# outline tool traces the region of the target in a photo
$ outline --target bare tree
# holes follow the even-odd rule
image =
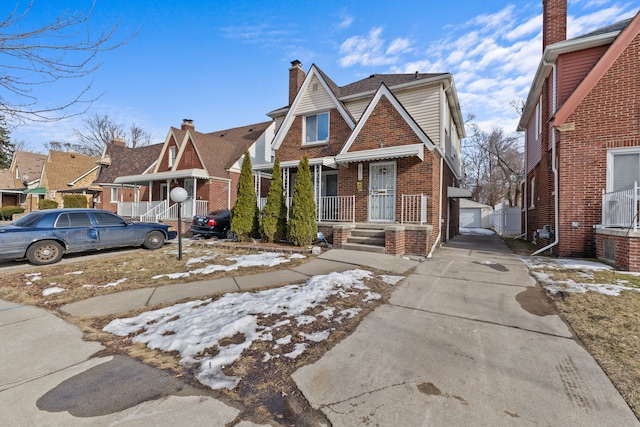
[[[523,154],[519,139],[515,136],[505,135],[503,129],[495,128],[490,132],[482,131],[476,123],[468,123],[470,136],[463,146],[463,161],[465,173],[465,185],[472,190],[474,200],[493,206],[498,203],[505,201],[511,207],[517,206],[519,201],[521,184],[524,176],[524,169]]]
[[[126,43],[130,38],[118,42],[113,39],[119,23],[106,30],[101,31],[97,37],[93,37],[85,26],[89,21],[95,2],[88,11],[65,11],[51,18],[47,24],[33,25],[27,18],[34,7],[33,0],[22,11],[17,2],[15,7],[0,23],[0,90],[0,114],[17,122],[34,121],[54,121],[85,112],[97,97],[90,97],[91,82],[82,84],[76,95],[64,100],[53,106],[43,106],[36,90],[40,85],[48,85],[64,79],[84,79],[101,66],[98,56],[103,52],[112,50]],[[71,111],[73,106],[80,106],[80,111]]]
[[[94,156],[100,156],[102,153],[106,144],[110,143],[115,139],[121,139],[129,146],[133,148],[150,144],[151,140],[151,135],[137,124],[133,123],[129,126],[128,133],[123,125],[115,122],[107,115],[102,116],[95,114],[83,120],[85,125],[83,130],[73,129],[78,141],[73,147],[78,153]]]

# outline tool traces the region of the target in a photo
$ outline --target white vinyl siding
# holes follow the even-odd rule
[[[295,112],[296,115],[300,115],[325,110],[329,110],[336,107],[335,103],[328,92],[324,88],[317,77],[314,76],[310,82],[305,93],[301,98]]]
[[[441,146],[441,116],[440,93],[442,92],[440,86],[435,86],[428,88],[424,88],[417,90],[410,90],[395,94],[400,102],[417,123],[429,137],[435,145]]]
[[[357,100],[357,101],[350,102],[345,105],[350,114],[353,116],[356,121],[359,121],[363,114],[366,108],[369,104],[372,98],[371,96],[366,98]]]

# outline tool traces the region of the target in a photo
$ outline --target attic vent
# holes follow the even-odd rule
[[[318,89],[318,83],[314,83],[312,86],[312,91],[317,91]]]
[[[374,78],[375,76],[375,74],[373,74],[368,77],[370,78]]]
[[[253,132],[253,129],[249,129],[248,132]]]

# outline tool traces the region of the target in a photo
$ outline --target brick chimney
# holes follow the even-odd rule
[[[123,139],[119,137],[114,137],[112,141],[112,145],[124,147],[126,145],[124,139]]]
[[[192,119],[183,119],[181,127],[181,130],[185,131],[186,130],[195,130],[195,127]]]
[[[291,105],[303,83],[306,76],[306,74],[302,68],[302,64],[299,60],[295,60],[291,62],[292,67],[289,70],[289,105]]]
[[[543,6],[543,30],[542,34],[543,44],[543,51],[549,45],[566,40],[567,16],[567,0],[542,0]]]

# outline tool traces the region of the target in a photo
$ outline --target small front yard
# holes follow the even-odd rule
[[[310,407],[290,377],[296,369],[317,359],[352,332],[363,318],[379,305],[388,301],[395,284],[405,276],[387,276],[371,269],[355,269],[311,277],[305,282],[260,290],[260,283],[255,284],[256,291],[231,293],[179,303],[145,307],[115,316],[67,319],[82,328],[86,339],[101,342],[106,348],[100,355],[124,354],[162,369],[167,369],[192,384],[209,388],[213,396],[241,403],[245,409],[243,417],[261,423],[272,420],[295,425],[312,425],[327,424],[324,415]],[[93,261],[43,267],[26,267],[24,272],[5,275],[0,286],[0,298],[55,310],[65,304],[99,295],[146,287],[213,279],[227,276],[246,275],[290,268],[310,260],[314,256],[295,253],[262,252],[213,246],[204,242],[191,243],[184,251],[183,260],[178,262],[176,249],[173,245],[157,251],[137,251]]]
[[[605,264],[595,261],[585,261],[569,259],[560,259],[542,256],[530,257],[534,247],[527,242],[504,239],[514,252],[522,257],[533,275],[544,288],[554,304],[562,314],[578,337],[607,374],[635,414],[640,419],[640,357],[640,274],[617,271]]]

